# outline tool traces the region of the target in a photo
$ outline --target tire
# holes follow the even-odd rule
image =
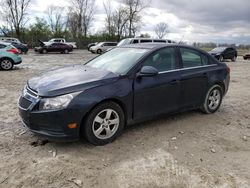
[[[68,48],[67,50],[66,48],[64,51],[65,54],[68,54],[69,52]]]
[[[235,56],[231,59],[233,63],[234,62],[235,62],[237,57]]]
[[[13,60],[12,60],[8,58],[4,58],[0,60],[0,68],[3,70],[7,71],[13,69],[14,64]]]
[[[219,61],[222,62],[224,61],[224,57],[222,55],[219,57]]]
[[[123,111],[121,107],[117,104],[113,102],[106,102],[99,105],[92,110],[89,114],[85,120],[83,125],[82,126],[83,135],[88,142],[94,145],[104,145],[110,143],[116,139],[122,132],[124,128],[125,122],[124,112]]]
[[[43,49],[42,52],[43,54],[47,54],[49,52],[45,49]]]
[[[213,85],[208,91],[206,95],[206,97],[201,109],[204,113],[209,114],[214,113],[219,109],[223,98],[223,94],[221,86],[217,85]]]
[[[97,54],[101,54],[102,52],[101,48],[100,50],[99,48],[97,51]]]

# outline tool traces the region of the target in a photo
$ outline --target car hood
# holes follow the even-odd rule
[[[37,92],[39,96],[47,97],[51,97],[65,94],[70,93],[81,91],[95,87],[113,82],[118,79],[118,75],[108,71],[101,69],[94,68],[82,65],[76,65],[53,70],[35,77],[28,80],[28,87],[33,90]]]
[[[45,44],[43,41],[39,40],[38,39],[39,44],[41,47],[46,45]]]

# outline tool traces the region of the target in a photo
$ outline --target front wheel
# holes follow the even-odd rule
[[[235,56],[231,59],[233,63],[234,62],[236,61],[236,56]]]
[[[221,86],[217,85],[213,85],[208,91],[206,95],[206,97],[201,109],[202,109],[203,112],[208,114],[216,112],[219,108],[221,104],[223,96],[223,94]]]
[[[101,54],[102,52],[101,48],[100,50],[99,48],[97,51],[97,54]]]
[[[99,105],[90,112],[90,113],[84,122],[82,130],[85,137],[87,141],[94,145],[104,145],[109,143],[113,141],[121,134],[125,124],[125,119],[123,111],[119,105],[113,102],[106,102]]]
[[[69,52],[68,48],[67,50],[66,48],[64,51],[65,54],[68,54]]]
[[[219,61],[222,62],[224,61],[224,57],[222,55],[219,57]]]
[[[44,54],[48,53],[49,52],[45,49],[43,49],[42,52]]]

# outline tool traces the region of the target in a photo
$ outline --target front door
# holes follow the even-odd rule
[[[159,74],[151,77],[136,77],[134,84],[134,118],[137,119],[143,118],[173,111],[179,108],[180,90],[180,86],[179,82],[180,76],[178,70],[176,70],[178,67],[178,61],[176,57],[176,49],[173,47],[167,47],[156,52],[152,54],[147,58],[143,64],[143,66],[151,66],[155,68],[159,71]]]

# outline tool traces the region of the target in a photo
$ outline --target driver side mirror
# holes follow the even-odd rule
[[[157,69],[151,66],[143,66],[141,69],[140,73],[139,71],[139,76],[143,77],[147,77],[154,76],[158,75],[159,73]]]

